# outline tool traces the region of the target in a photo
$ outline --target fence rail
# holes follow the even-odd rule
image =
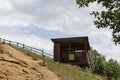
[[[24,49],[35,53],[43,56],[47,56],[53,58],[53,55],[45,52],[44,50],[39,49],[29,46],[28,46],[24,44],[12,41],[1,38],[0,39],[0,43],[8,44],[11,45],[15,46],[19,48],[23,48]]]

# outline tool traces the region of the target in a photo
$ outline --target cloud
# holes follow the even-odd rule
[[[10,0],[6,0],[1,3],[6,5],[0,5],[4,8],[1,8],[1,10],[5,15],[1,17],[0,22],[1,20],[1,24],[0,25],[7,25],[12,26],[19,25],[23,26],[36,25],[41,28],[43,28],[49,30],[57,30],[63,32],[70,31],[74,32],[74,34],[76,33],[78,29],[81,30],[81,28],[92,25],[92,19],[89,15],[89,11],[90,11],[92,10],[90,9],[96,5],[91,6],[91,8],[84,9],[78,9],[76,4],[74,0],[66,1],[68,0],[63,0],[61,1],[57,0],[53,0],[52,2],[48,0],[14,0],[8,1]]]
[[[119,48],[120,46],[116,46],[110,49],[105,51],[106,54],[105,55],[107,59],[112,59],[110,58],[117,60],[119,63],[120,61],[120,54],[119,56],[120,52]]]
[[[22,43],[27,45],[30,46],[40,49],[44,50],[49,53],[52,54],[53,52],[52,53],[53,43],[48,39],[46,39],[38,36],[34,34],[30,34],[28,30],[26,29],[28,28],[14,27],[16,28],[12,27],[13,28],[7,27],[0,27],[1,28],[3,29],[0,29],[0,37],[5,39],[12,40],[13,41]]]
[[[0,3],[6,5],[1,5],[2,8],[0,10],[3,11],[3,14],[0,19],[0,25],[5,26],[24,26],[34,25],[40,28],[43,28],[49,30],[58,31],[65,32],[63,33],[71,32],[71,34],[76,34],[74,35],[80,34],[81,31],[86,30],[86,27],[88,33],[93,29],[94,32],[94,27],[92,22],[93,20],[92,16],[89,15],[89,14],[93,9],[96,10],[101,9],[100,6],[97,6],[96,8],[96,4],[94,4],[88,8],[82,9],[78,9],[78,8],[74,0],[68,0],[70,1],[64,0],[61,1],[57,0],[51,0],[53,1],[47,0],[6,0]],[[85,33],[81,33],[82,36]]]

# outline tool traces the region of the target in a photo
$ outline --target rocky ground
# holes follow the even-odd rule
[[[1,49],[0,52],[0,80],[59,80],[59,79],[56,74],[55,74],[49,70],[46,66],[42,66],[43,61],[41,60],[37,60],[37,61],[32,59],[32,58],[25,55],[21,52],[20,52],[5,44],[0,44]]]

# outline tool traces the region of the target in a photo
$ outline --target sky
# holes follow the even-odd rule
[[[120,62],[120,45],[116,46],[112,41],[112,34],[110,30],[108,29],[97,29],[94,24],[93,22],[95,19],[90,13],[95,10],[97,11],[106,10],[96,3],[90,4],[88,8],[81,8],[80,10],[76,4],[75,0],[0,0],[0,37],[5,39],[19,42],[37,48],[45,50],[48,53],[53,54],[53,44],[51,40],[49,39],[54,38],[77,37],[88,36],[90,45],[100,53],[102,54],[108,59],[112,58]]]

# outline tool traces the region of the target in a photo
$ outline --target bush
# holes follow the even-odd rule
[[[106,64],[106,68],[105,72],[108,79],[109,80],[118,80],[118,79],[120,76],[120,67],[118,63],[116,63],[118,62],[112,59],[110,59]]]
[[[96,61],[94,71],[93,72],[97,74],[104,75],[105,75],[105,62],[103,58],[101,57],[99,57]]]

